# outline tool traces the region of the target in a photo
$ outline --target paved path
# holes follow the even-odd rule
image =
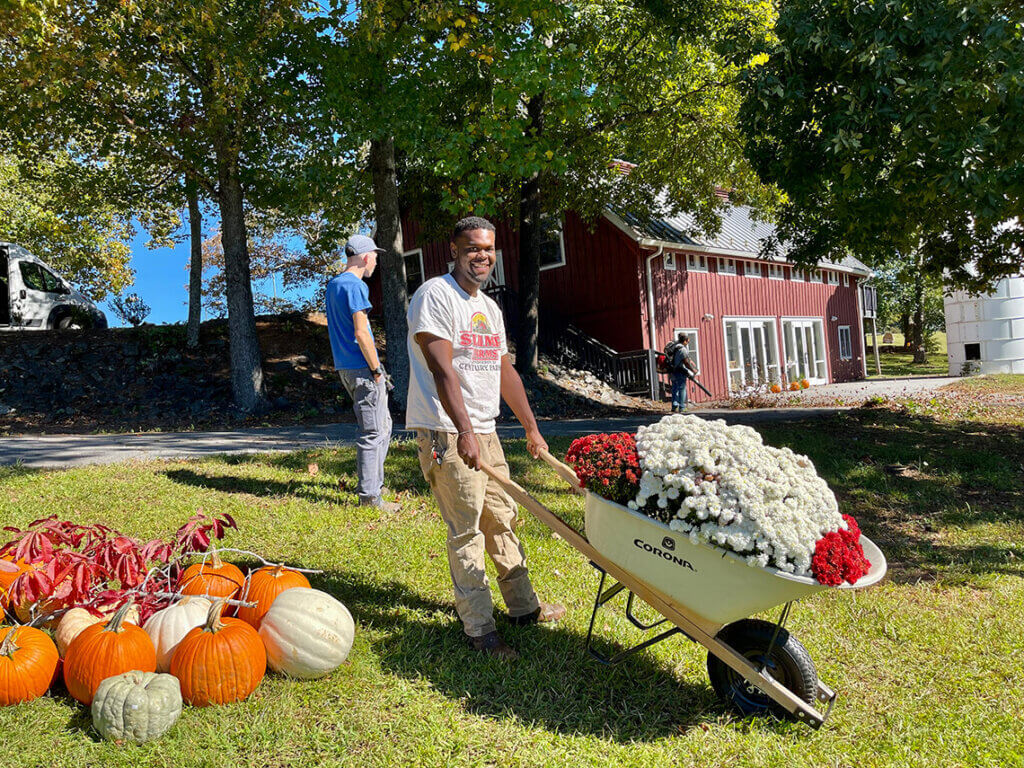
[[[893,397],[909,396],[936,390],[949,383],[960,380],[958,377],[903,377],[895,378],[874,379],[815,386],[799,392],[786,392],[791,397],[795,397],[802,401],[814,402],[826,399],[830,401],[841,399],[848,403],[858,403],[874,396]]]
[[[149,433],[84,435],[21,436],[0,438],[0,465],[18,465],[36,468],[58,468],[139,460],[183,458],[227,454],[292,451],[301,449],[329,447],[354,442],[357,425],[345,423],[317,426],[243,429],[219,432]],[[634,431],[637,427],[657,420],[661,416],[652,414],[640,417],[546,421],[541,423],[542,432],[549,436],[577,435],[613,431]],[[786,408],[742,411],[722,410],[697,411],[697,415],[707,418],[723,418],[731,423],[752,424],[829,416],[842,408]],[[499,425],[499,433],[505,438],[523,437],[523,429],[516,425]],[[395,438],[412,437],[410,433],[396,427]]]
[[[200,457],[213,455],[287,451],[334,446],[354,442],[357,425],[346,423],[317,426],[244,429],[218,432],[152,433],[93,435],[21,436],[0,438],[0,465],[18,464],[36,468],[57,468],[138,460]],[[730,423],[752,424],[827,416],[844,409],[836,407],[811,407],[814,403],[831,404],[838,399],[849,406],[876,395],[896,397],[931,391],[958,379],[947,377],[916,377],[912,378],[878,379],[818,386],[798,393],[785,393],[789,398],[807,402],[808,406],[742,411],[706,409],[693,412],[705,418],[723,418]],[[634,431],[637,427],[658,420],[659,415],[652,414],[638,417],[549,421],[541,422],[544,435],[561,436],[613,431]],[[502,437],[523,437],[523,428],[511,425],[498,425]],[[411,433],[396,427],[395,438],[411,437]]]

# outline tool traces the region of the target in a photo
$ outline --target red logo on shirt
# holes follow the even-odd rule
[[[476,360],[484,360],[495,361],[500,360],[501,339],[499,335],[492,332],[488,319],[482,312],[476,312],[472,317],[470,323],[471,330],[460,333],[459,341],[462,346],[472,350],[471,359]]]

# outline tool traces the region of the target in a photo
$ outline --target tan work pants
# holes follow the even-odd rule
[[[495,631],[492,600],[485,568],[484,553],[489,554],[496,567],[499,587],[510,616],[523,616],[539,608],[538,598],[530,581],[523,548],[514,531],[517,507],[513,499],[483,472],[469,469],[457,453],[456,434],[416,430],[420,466],[424,476],[430,485],[448,529],[447,551],[457,610],[468,636],[479,637]],[[509,471],[497,433],[476,435],[482,460],[507,476]],[[434,455],[436,441],[441,457],[440,464]]]

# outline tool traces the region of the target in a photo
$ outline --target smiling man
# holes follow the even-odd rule
[[[512,624],[557,620],[565,614],[564,606],[540,602],[529,578],[523,548],[514,532],[517,504],[478,467],[483,461],[507,475],[509,470],[494,425],[503,397],[526,430],[527,450],[535,458],[547,445],[540,433],[520,379],[509,358],[502,315],[496,303],[482,291],[496,262],[495,227],[481,217],[467,217],[455,224],[450,247],[454,264],[452,273],[426,281],[413,295],[408,312],[410,375],[406,426],[416,431],[421,470],[430,485],[448,529],[447,549],[456,607],[472,647],[504,659],[518,656],[497,634],[485,565],[485,552],[492,557],[498,576],[498,583]]]

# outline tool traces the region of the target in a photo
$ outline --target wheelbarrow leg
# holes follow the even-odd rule
[[[586,649],[589,655],[601,663],[610,666],[616,665],[626,658],[674,635],[683,633],[681,629],[674,627],[659,634],[639,644],[611,656],[607,656],[594,648],[593,643],[593,635],[595,622],[600,608],[625,589],[624,585],[616,582],[607,589],[603,588],[608,574],[602,568],[592,563],[597,570],[601,572],[601,577],[589,626],[586,641]],[[634,624],[642,629],[648,629],[661,623],[665,620],[646,627],[635,620],[631,613],[633,593],[629,592],[627,615]]]

